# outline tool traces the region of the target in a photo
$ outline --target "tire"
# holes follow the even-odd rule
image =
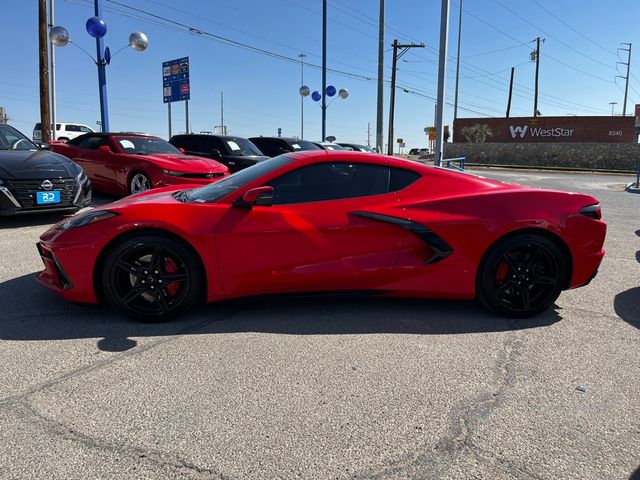
[[[558,297],[566,284],[566,278],[568,273],[567,262],[558,246],[546,237],[534,234],[522,234],[505,239],[494,246],[486,253],[479,270],[477,278],[477,298],[487,308],[497,314],[513,318],[523,318],[535,315],[549,308]]]
[[[199,261],[196,254],[176,240],[160,236],[141,235],[123,241],[115,246],[106,256],[101,276],[104,299],[116,310],[132,318],[146,322],[162,322],[173,318],[189,310],[198,299],[204,284]]]
[[[135,172],[129,180],[128,185],[128,190],[130,195],[146,191],[152,188],[152,184],[148,176],[143,173],[139,172]]]

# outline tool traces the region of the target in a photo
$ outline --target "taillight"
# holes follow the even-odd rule
[[[601,219],[602,214],[601,213],[601,207],[599,203],[597,204],[589,205],[584,207],[580,209],[580,214],[585,216],[591,218],[598,220]]]

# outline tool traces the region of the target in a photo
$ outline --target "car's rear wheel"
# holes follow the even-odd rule
[[[129,193],[134,194],[142,192],[151,189],[152,185],[150,179],[143,173],[138,172],[133,174],[129,182]]]
[[[523,234],[508,238],[494,246],[487,254],[479,270],[477,284],[477,297],[485,306],[494,312],[508,317],[521,318],[535,315],[549,308],[556,300],[566,284],[567,264],[560,249],[554,242],[543,236],[532,234]]]
[[[108,253],[103,265],[102,282],[104,297],[110,305],[120,312],[135,319],[151,322],[156,322],[168,320],[188,310],[198,300],[203,281],[196,254],[177,241],[170,238],[145,235],[128,239],[120,243]]]

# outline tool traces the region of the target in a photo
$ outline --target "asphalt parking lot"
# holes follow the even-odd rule
[[[0,218],[0,479],[175,478],[276,478],[627,479],[640,477],[640,195],[623,191],[631,176],[483,170],[482,175],[528,185],[589,193],[600,199],[609,229],[605,247],[608,251],[598,276],[589,286],[562,294],[554,309],[532,319],[516,321],[494,317],[473,302],[398,300],[350,297],[239,301],[203,306],[179,322],[157,325],[137,324],[102,308],[77,305],[61,300],[35,283],[34,274],[42,268],[35,246],[38,236],[59,217]]]

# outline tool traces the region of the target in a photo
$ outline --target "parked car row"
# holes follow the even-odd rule
[[[91,189],[115,195],[126,195],[139,193],[149,189],[173,185],[190,184],[206,184],[281,154],[306,150],[342,150],[369,151],[367,147],[354,144],[336,144],[328,142],[312,142],[296,138],[262,137],[247,138],[206,134],[182,134],[173,136],[168,142],[160,138],[140,133],[98,133],[86,125],[56,122],[56,139],[43,147],[37,145],[41,140],[41,124],[37,123],[33,132],[34,143],[12,127],[5,124],[0,132],[0,150],[17,151],[2,155],[3,160],[0,166],[0,215],[29,212],[54,211],[73,211],[89,204],[91,199]]]

